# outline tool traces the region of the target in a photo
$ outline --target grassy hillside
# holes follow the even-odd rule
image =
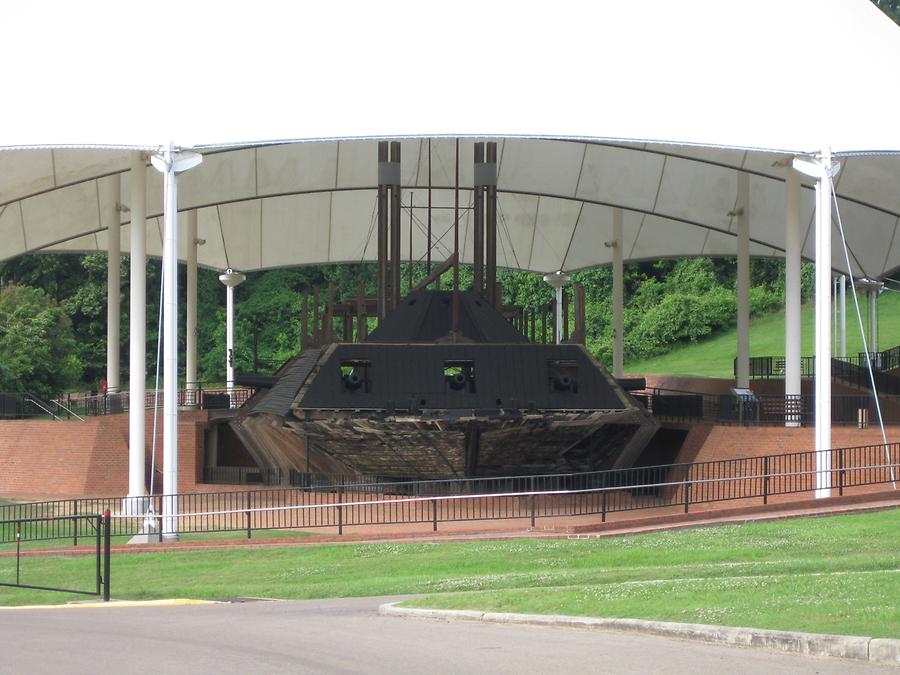
[[[625,364],[626,374],[655,374],[688,375],[729,378],[733,376],[733,361],[736,355],[736,329],[716,333],[707,339],[675,349],[664,355],[640,361]],[[779,356],[784,354],[784,316],[782,311],[751,319],[750,350],[751,356]],[[900,344],[900,293],[886,292],[879,297],[879,349],[886,349]],[[848,296],[847,319],[847,355],[854,355],[863,349],[852,299]],[[811,303],[802,309],[802,355],[812,355],[814,351],[814,307]],[[860,309],[864,323],[867,323],[867,303],[865,297],[860,297]]]

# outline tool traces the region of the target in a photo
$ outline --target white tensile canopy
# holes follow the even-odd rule
[[[879,277],[900,265],[900,242],[894,242],[900,207],[900,128],[894,118],[900,104],[895,71],[900,59],[900,29],[867,0],[772,0],[734,5],[710,0],[688,3],[556,3],[552,12],[461,3],[450,11],[424,10],[418,2],[314,9],[254,6],[254,14],[224,10],[212,17],[200,9],[159,2],[153,11],[124,15],[120,4],[99,5],[86,17],[82,8],[63,6],[49,25],[37,8],[13,8],[9,26],[41,25],[41,31],[11,31],[0,47],[8,64],[29,56],[28,67],[9,69],[6,91],[0,135],[0,215],[0,260],[36,250],[105,251],[112,203],[129,204],[128,167],[136,148],[152,151],[170,140],[206,153],[205,163],[181,179],[179,209],[198,208],[201,266],[250,270],[286,265],[371,260],[376,153],[372,137],[401,137],[404,204],[425,205],[427,137],[444,136],[431,144],[434,205],[452,205],[453,137],[461,136],[461,187],[472,186],[472,140],[499,138],[500,265],[537,271],[570,270],[609,263],[610,206],[623,208],[625,260],[665,256],[733,254],[736,172],[750,172],[751,255],[778,255],[784,250],[784,167],[793,155],[830,149],[844,164],[835,180],[857,276]],[[804,255],[812,258],[812,189],[803,200]],[[161,179],[150,171],[148,214],[162,213]],[[413,256],[424,255],[423,212],[415,209]],[[160,255],[160,224],[149,227],[147,253]],[[433,212],[437,240],[453,218],[447,211]],[[846,272],[840,247],[834,247],[833,267]],[[435,258],[448,251],[446,237],[436,242]],[[274,138],[303,143],[262,145]],[[140,33],[114,28],[140,26]]]
[[[829,291],[831,269],[878,279],[900,267],[900,147],[899,28],[867,0],[764,0],[742,4],[717,0],[524,4],[457,2],[451,6],[418,2],[215,5],[162,0],[147,6],[109,2],[5,7],[3,106],[0,121],[0,261],[28,252],[107,250],[111,227],[130,239],[131,168],[166,147],[194,148],[205,160],[180,178],[178,210],[196,210],[200,265],[248,270],[303,264],[372,260],[378,138],[402,139],[401,186],[412,223],[414,259],[425,255],[424,210],[428,180],[429,137],[435,207],[453,204],[455,138],[461,138],[460,183],[464,208],[472,185],[472,143],[477,139],[498,140],[498,264],[533,271],[573,270],[611,262],[611,239],[626,261],[688,255],[738,255],[739,382],[747,374],[747,227],[750,255],[777,256],[790,249],[788,295],[796,299],[789,316],[786,392],[799,394],[799,259],[796,252],[831,263],[817,268],[817,373],[830,370]],[[165,492],[177,490],[175,295],[171,284],[166,297]],[[827,494],[830,473],[830,378],[816,381],[817,485]],[[141,310],[132,311],[132,438],[144,438],[141,320]],[[161,253],[163,193],[160,175],[147,172],[148,254]],[[828,247],[830,153],[843,164],[833,183],[851,254],[850,270],[835,232]],[[810,178],[797,198],[793,159],[817,154],[820,199],[815,206]],[[452,211],[440,207],[433,212],[434,258],[449,254]],[[143,495],[143,443],[132,443],[129,496]],[[462,259],[469,259],[468,211],[462,211]],[[785,223],[800,220],[799,244],[787,243]],[[622,212],[622,234],[614,234],[614,222]],[[178,531],[167,516],[164,532]],[[180,241],[182,259],[193,253]]]

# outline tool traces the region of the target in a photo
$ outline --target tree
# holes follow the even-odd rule
[[[897,23],[900,24],[900,0],[872,0],[874,4],[880,8],[884,13]]]
[[[64,309],[49,297],[43,290],[21,285],[8,285],[0,289],[0,390],[12,392],[32,392],[39,395],[51,395],[75,384],[81,376],[81,364],[75,352],[76,344],[71,323]]]

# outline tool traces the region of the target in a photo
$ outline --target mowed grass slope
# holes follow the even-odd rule
[[[675,348],[669,353],[641,361],[625,362],[625,372],[631,374],[694,375],[708,377],[733,378],[733,361],[736,355],[736,329],[718,332],[704,340]],[[782,310],[759,317],[752,318],[750,328],[750,356],[784,356],[784,315]],[[883,350],[900,344],[900,293],[885,291],[879,298],[879,348]],[[847,307],[847,355],[857,355],[863,348],[852,300],[848,294]],[[808,304],[802,308],[802,355],[814,354],[814,305]],[[867,299],[860,296],[860,309],[864,323],[867,327]]]
[[[420,606],[644,618],[900,638],[900,509],[865,514],[789,520],[587,540],[552,540],[530,539],[490,542],[345,544],[142,554],[115,554],[111,565],[113,598],[144,599],[177,597],[215,599],[245,596],[292,599],[399,594],[428,594],[413,603]],[[22,559],[22,583],[91,588],[94,560],[90,557],[36,557]],[[0,587],[0,604],[60,603],[75,596]],[[0,582],[15,577],[15,559],[0,557]]]

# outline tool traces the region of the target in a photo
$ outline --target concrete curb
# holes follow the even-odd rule
[[[724,645],[768,649],[813,656],[850,659],[900,667],[900,640],[747,628],[629,619],[485,612],[469,610],[443,610],[398,607],[396,602],[379,606],[379,614],[385,616],[435,619],[447,621],[467,621],[620,631],[705,642]]]

